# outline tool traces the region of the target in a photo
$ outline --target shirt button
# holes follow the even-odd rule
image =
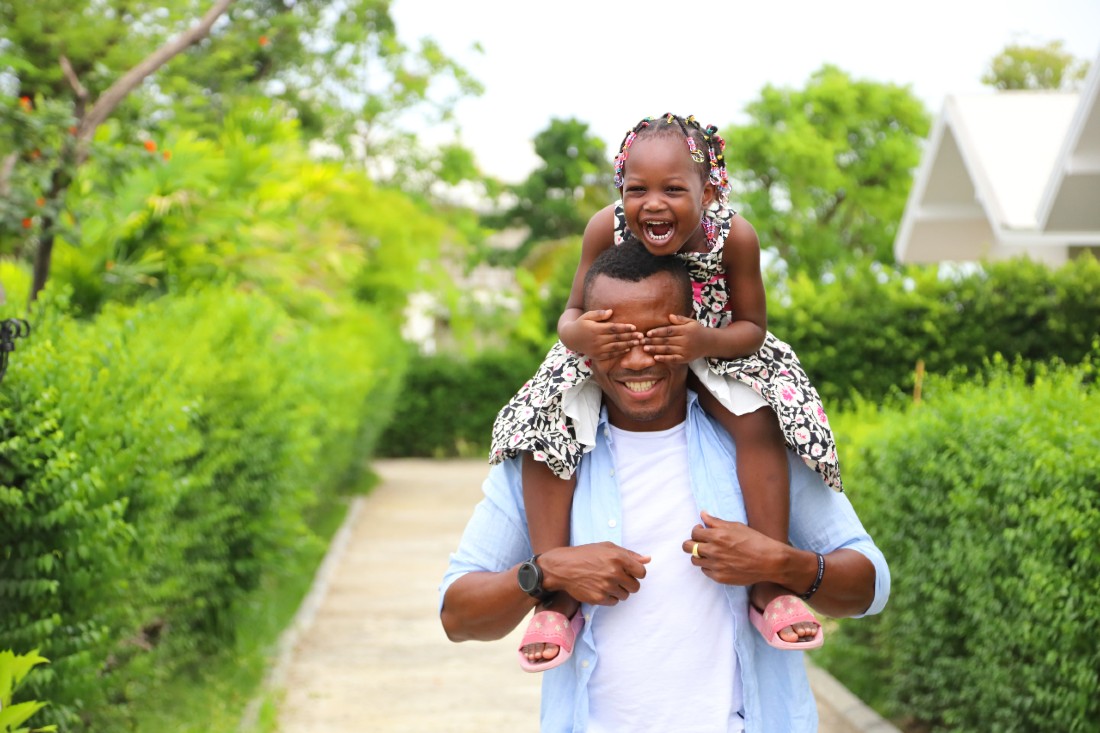
[[[612,528],[616,527],[617,523],[616,520],[612,518],[608,522],[608,526]]]
[[[583,668],[587,668],[589,665],[589,661],[587,660],[582,660],[581,665]]]

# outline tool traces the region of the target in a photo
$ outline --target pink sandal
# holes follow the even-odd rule
[[[584,626],[584,615],[578,610],[570,620],[559,612],[544,610],[535,614],[530,622],[522,639],[518,655],[521,668],[528,672],[540,672],[559,666],[571,657],[576,637]],[[559,654],[552,659],[534,662],[530,661],[522,651],[523,647],[537,643],[547,643],[559,645]]]
[[[786,650],[808,650],[821,647],[824,639],[824,630],[807,605],[794,595],[783,595],[774,599],[767,605],[762,613],[750,603],[749,612],[749,620],[771,647]],[[788,626],[803,622],[818,624],[817,634],[800,642],[786,642],[779,637],[778,632]]]

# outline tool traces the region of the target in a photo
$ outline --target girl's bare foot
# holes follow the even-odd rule
[[[536,607],[535,613],[542,611],[555,611],[562,614],[566,619],[571,619],[578,610],[580,604],[568,594],[562,593],[557,593],[543,605]],[[557,657],[561,648],[556,644],[538,642],[522,646],[521,651],[531,663],[536,663],[541,661],[547,662]]]
[[[790,595],[790,591],[771,583],[761,583],[753,586],[750,592],[750,601],[755,608],[762,612],[772,600],[783,595]],[[807,622],[801,622],[785,627],[778,632],[779,638],[788,643],[809,642],[816,636],[820,625],[815,623]]]

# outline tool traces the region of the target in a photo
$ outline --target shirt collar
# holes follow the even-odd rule
[[[691,414],[693,410],[702,408],[698,401],[698,394],[688,387],[687,392],[687,407],[685,421]],[[607,410],[606,403],[601,407],[597,430],[598,433],[602,433],[610,426]]]

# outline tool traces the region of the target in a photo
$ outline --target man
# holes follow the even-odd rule
[[[578,473],[572,516],[572,545],[530,557],[518,460],[494,467],[441,586],[441,621],[452,641],[499,639],[511,631],[538,601],[531,596],[565,590],[582,603],[583,625],[567,662],[544,673],[541,720],[543,732],[697,731],[766,733],[817,730],[816,710],[801,655],[769,646],[749,623],[747,586],[769,580],[811,599],[816,610],[831,616],[855,616],[880,612],[889,595],[889,572],[884,558],[860,524],[845,496],[827,489],[818,476],[791,455],[791,546],[772,540],[746,526],[744,508],[736,478],[735,449],[727,434],[705,414],[687,385],[688,366],[659,363],[638,346],[624,355],[592,362],[593,382],[602,392],[604,407],[595,448],[585,456]],[[590,266],[584,287],[585,310],[613,309],[616,321],[634,324],[639,332],[669,323],[669,314],[691,314],[691,284],[682,263],[675,257],[657,257],[630,243],[607,249]],[[532,559],[539,587],[531,589]],[[521,589],[520,566],[527,574]]]

